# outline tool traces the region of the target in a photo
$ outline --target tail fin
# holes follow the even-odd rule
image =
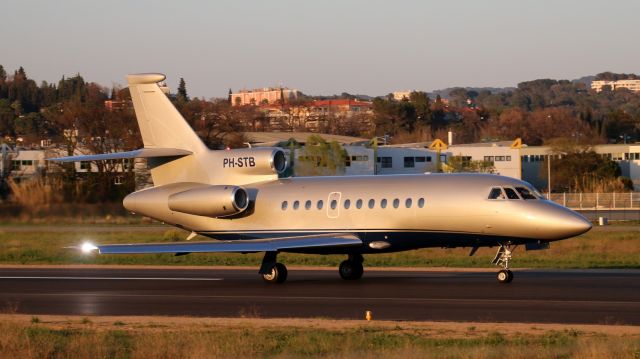
[[[137,119],[145,148],[172,148],[186,150],[196,153],[206,150],[206,147],[159,87],[157,83],[164,80],[165,76],[161,74],[135,74],[127,76],[130,91]]]
[[[132,99],[143,142],[145,148],[165,148],[189,151],[192,155],[170,158],[150,158],[148,162],[151,172],[153,181],[155,186],[178,182],[195,182],[208,183],[211,179],[206,167],[206,158],[209,150],[173,105],[157,84],[165,79],[164,74],[129,74],[127,78]]]

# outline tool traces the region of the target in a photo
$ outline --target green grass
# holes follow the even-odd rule
[[[170,254],[146,255],[86,255],[64,247],[78,245],[85,241],[97,243],[130,243],[183,241],[187,234],[171,230],[152,228],[142,231],[105,231],[103,226],[102,231],[91,232],[91,228],[83,227],[86,233],[69,231],[49,232],[34,226],[32,230],[11,232],[0,228],[0,263],[9,264],[121,264],[144,265],[243,265],[258,266],[263,254],[193,254],[177,257]],[[549,250],[526,252],[522,246],[515,250],[513,263],[514,267],[545,268],[640,268],[640,225],[637,229],[610,231],[594,230],[576,238],[552,243]],[[482,248],[472,257],[468,256],[469,248],[451,249],[432,248],[385,254],[365,255],[366,266],[486,267],[490,267],[496,248]],[[308,255],[284,253],[279,256],[279,260],[289,265],[337,266],[344,259],[344,255]]]
[[[352,357],[371,358],[501,358],[509,357],[528,358],[637,358],[640,353],[640,339],[636,336],[588,335],[569,330],[559,331],[548,331],[538,334],[504,334],[500,332],[492,332],[462,336],[458,335],[444,336],[427,329],[406,331],[399,327],[395,330],[368,326],[343,329],[292,327],[253,328],[213,327],[198,328],[192,327],[159,330],[149,327],[135,329],[55,328],[40,323],[32,324],[0,323],[0,357],[7,358],[29,357],[40,358],[243,358],[270,357],[301,358],[329,357],[334,358]]]

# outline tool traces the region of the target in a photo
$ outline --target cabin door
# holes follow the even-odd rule
[[[327,203],[327,216],[330,218],[338,218],[341,202],[340,204],[341,196],[341,192],[331,192],[329,195]]]

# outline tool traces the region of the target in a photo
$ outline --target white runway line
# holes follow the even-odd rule
[[[75,276],[67,277],[45,276],[2,276],[0,279],[33,279],[56,280],[144,280],[167,281],[222,281],[222,278],[190,278],[168,277],[167,278],[161,277],[89,277]]]

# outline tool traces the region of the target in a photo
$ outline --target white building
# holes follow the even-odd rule
[[[591,89],[595,90],[597,92],[601,92],[604,86],[610,86],[611,90],[615,90],[621,88],[626,88],[632,91],[636,92],[640,92],[640,79],[626,79],[624,80],[610,81],[606,80],[602,80],[592,81],[591,85]]]
[[[437,155],[435,151],[422,147],[408,147],[378,146],[374,174],[415,174],[431,172],[436,172]]]
[[[411,92],[414,92],[411,90],[408,90],[404,91],[396,91],[392,93],[393,97],[394,100],[399,101],[406,100],[404,99],[409,100]]]

